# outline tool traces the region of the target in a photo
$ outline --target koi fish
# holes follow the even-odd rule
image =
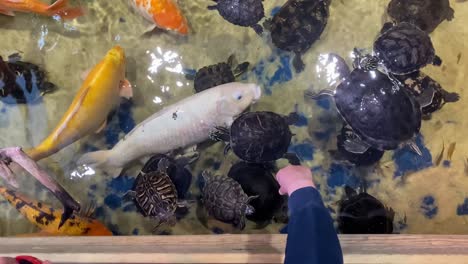
[[[67,220],[65,222],[61,228],[59,228],[60,221],[63,210],[57,210],[41,202],[32,200],[22,194],[4,187],[0,187],[0,194],[14,207],[33,224],[41,229],[39,235],[50,236],[56,235],[69,236],[109,236],[113,233],[99,221],[91,218],[89,213],[82,215],[78,214],[74,214]]]
[[[14,16],[14,12],[30,12],[46,16],[52,16],[57,15],[65,19],[73,19],[80,16],[84,15],[83,9],[79,7],[67,7],[68,3],[68,0],[57,0],[54,4],[50,5],[45,4],[37,0],[0,0],[0,14],[11,16]]]
[[[146,19],[151,22],[155,24],[156,27],[166,30],[171,30],[177,32],[182,35],[188,35],[188,24],[186,19],[183,15],[177,4],[174,0],[130,0],[132,7],[138,12]]]
[[[234,82],[217,86],[193,95],[163,109],[149,117],[138,125],[131,131],[110,150],[91,152],[84,155],[78,160],[78,164],[85,164],[91,167],[101,167],[107,169],[108,173],[118,176],[125,165],[132,161],[150,154],[165,154],[171,151],[194,146],[209,139],[210,133],[214,131],[215,127],[231,125],[234,117],[240,114],[261,96],[261,89],[258,85],[250,83],[238,83]]]
[[[112,110],[118,106],[120,101],[120,96],[128,98],[132,97],[132,91],[131,86],[125,78],[125,54],[123,49],[118,46],[114,46],[106,55],[89,73],[66,113],[51,134],[35,148],[26,151],[26,154],[36,161],[43,159],[55,153],[85,136],[93,132],[99,133],[105,126],[108,116]]]

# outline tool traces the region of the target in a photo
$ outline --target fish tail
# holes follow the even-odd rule
[[[84,12],[83,8],[79,7],[67,7],[68,3],[68,0],[58,0],[53,4],[47,7],[47,12],[51,15],[58,15],[64,19],[73,19],[77,17],[81,16],[85,13]]]
[[[121,174],[122,168],[120,167],[116,167],[109,164],[109,159],[112,153],[112,150],[104,150],[100,151],[90,152],[85,154],[79,159],[77,163],[81,165],[85,165],[95,168],[93,167],[98,167],[103,169],[106,173],[112,175],[113,177],[117,177]]]

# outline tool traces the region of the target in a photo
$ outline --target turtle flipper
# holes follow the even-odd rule
[[[370,146],[357,137],[353,137],[355,138],[348,138],[344,141],[343,146],[346,151],[357,154],[362,154],[366,152],[369,148]]]
[[[422,152],[419,147],[416,143],[414,139],[411,140],[407,142],[406,141],[406,145],[410,147],[412,151],[419,155],[419,156],[423,156]]]
[[[326,89],[322,90],[317,93],[313,92],[309,90],[304,92],[304,96],[305,98],[317,100],[324,96],[329,96],[334,97],[335,91],[329,89]]]
[[[240,64],[234,69],[233,73],[235,77],[238,77],[246,72],[247,72],[248,68],[250,64],[249,62],[244,62]]]
[[[267,19],[263,22],[263,26],[266,30],[271,31],[272,23],[272,19],[270,18],[268,19]]]
[[[235,60],[235,56],[236,55],[232,54],[228,57],[227,64],[231,67],[233,67],[234,63],[236,59]]]
[[[260,25],[256,24],[250,27],[253,29],[254,29],[254,30],[258,35],[262,35],[263,31],[263,29]]]
[[[293,59],[292,63],[296,71],[296,73],[299,73],[303,71],[305,67],[305,65],[301,57],[301,54],[297,53],[296,53]]]
[[[230,133],[228,128],[224,127],[215,127],[215,130],[211,132],[210,131],[209,137],[211,140],[216,141],[220,141],[229,142],[230,140]]]
[[[451,102],[455,102],[459,101],[460,97],[461,96],[457,93],[453,92],[449,92],[443,89],[441,91],[444,102],[451,103]]]

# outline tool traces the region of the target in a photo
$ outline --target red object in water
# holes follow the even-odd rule
[[[51,263],[47,261],[43,262],[40,260],[34,257],[30,256],[18,256],[14,259],[20,264],[42,264]]]

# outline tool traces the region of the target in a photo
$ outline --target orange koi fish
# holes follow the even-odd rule
[[[80,16],[84,15],[83,9],[79,7],[67,7],[68,3],[68,0],[57,0],[54,4],[50,5],[45,4],[37,0],[0,0],[0,14],[2,14],[10,16],[14,16],[14,12],[30,12],[46,16],[52,16],[57,15],[65,19],[73,19]]]
[[[186,18],[184,17],[175,0],[130,0],[132,7],[142,15],[146,19],[151,22],[155,24],[156,27],[166,30],[171,30],[177,32],[182,35],[188,35],[188,24]]]
[[[57,210],[47,205],[40,202],[31,200],[22,194],[4,187],[0,187],[0,194],[14,207],[33,224],[40,228],[41,232],[38,234],[19,235],[22,236],[100,236],[111,236],[112,232],[99,221],[90,217],[91,213],[87,213],[84,215],[73,214],[59,229],[59,225],[61,220],[62,210]]]

